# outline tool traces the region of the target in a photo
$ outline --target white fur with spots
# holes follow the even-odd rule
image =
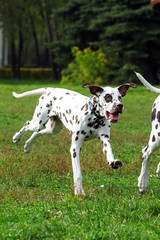
[[[112,151],[110,143],[110,122],[118,122],[119,116],[123,110],[123,106],[120,99],[125,95],[129,87],[135,87],[134,83],[127,83],[116,88],[106,87],[102,88],[85,82],[81,87],[89,88],[94,97],[90,98],[70,90],[58,88],[43,88],[19,94],[13,93],[16,98],[26,97],[28,96],[42,94],[39,99],[33,116],[32,120],[26,122],[20,131],[13,136],[13,142],[16,143],[22,137],[25,132],[29,130],[34,132],[30,138],[26,142],[24,148],[24,152],[29,152],[35,139],[44,134],[56,134],[62,129],[62,124],[69,130],[72,135],[72,141],[70,150],[72,161],[75,195],[85,194],[82,185],[82,177],[80,163],[80,151],[84,140],[88,140],[95,137],[98,137],[102,143],[103,151],[108,162],[115,169],[122,166],[122,164],[119,160],[115,160]]]
[[[160,96],[158,96],[154,102],[153,104],[152,111],[152,129],[150,135],[149,141],[147,146],[142,150],[142,165],[140,174],[138,178],[138,183],[139,191],[143,193],[145,193],[149,183],[149,159],[151,155],[156,149],[160,147]],[[154,87],[149,83],[145,80],[141,74],[135,72],[140,81],[146,86],[146,88],[155,93],[159,93],[160,95],[160,89]],[[157,167],[156,173],[157,177],[159,177],[160,179],[160,162]]]

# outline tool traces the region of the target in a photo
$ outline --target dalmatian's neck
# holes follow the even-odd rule
[[[92,113],[98,120],[101,120],[105,117],[101,115],[101,107],[99,103],[98,98],[97,96],[92,95],[89,99],[89,107]]]

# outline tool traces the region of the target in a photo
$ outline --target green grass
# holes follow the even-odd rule
[[[150,92],[140,85],[135,89],[130,89],[123,101],[125,109],[117,124],[112,124],[111,131],[111,144],[115,158],[122,160],[124,166],[120,169],[114,170],[109,167],[102,152],[102,146],[98,139],[95,139],[84,143],[81,155],[81,163],[83,179],[83,185],[86,195],[85,197],[75,197],[73,194],[73,185],[71,161],[69,152],[70,144],[70,134],[64,128],[59,135],[53,136],[44,136],[38,139],[29,154],[24,154],[23,149],[24,143],[29,137],[31,133],[27,133],[18,144],[12,144],[12,137],[16,131],[18,131],[26,121],[31,119],[38,98],[37,96],[18,99],[12,97],[12,91],[21,92],[46,86],[59,87],[58,83],[30,82],[26,83],[22,81],[1,81],[0,84],[0,239],[12,240],[35,239],[85,240],[100,239],[128,240],[132,239],[157,240],[160,238],[160,182],[155,176],[156,167],[159,161],[160,151],[158,151],[152,155],[150,167],[150,183],[146,194],[142,195],[138,192],[137,181],[141,166],[141,148],[146,145],[150,134],[151,126],[150,121],[152,104],[157,95]],[[89,95],[88,90],[77,86],[59,86],[67,88]]]

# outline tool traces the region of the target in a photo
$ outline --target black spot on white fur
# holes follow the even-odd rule
[[[160,122],[160,111],[158,111],[157,116],[158,122]]]
[[[156,108],[154,108],[152,112],[152,121],[154,121],[156,117]]]
[[[155,139],[155,135],[153,135],[152,140],[152,142],[155,142],[156,138]]]

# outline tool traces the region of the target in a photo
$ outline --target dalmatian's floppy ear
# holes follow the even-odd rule
[[[105,91],[104,90],[102,87],[96,86],[92,84],[88,83],[83,83],[82,86],[84,88],[89,88],[90,89],[90,93],[93,94],[97,95],[96,94],[96,93],[101,92]]]
[[[125,96],[127,91],[129,88],[129,87],[136,88],[136,84],[135,84],[131,82],[132,83],[127,83],[119,86],[118,89],[120,93],[122,96],[123,98]]]

